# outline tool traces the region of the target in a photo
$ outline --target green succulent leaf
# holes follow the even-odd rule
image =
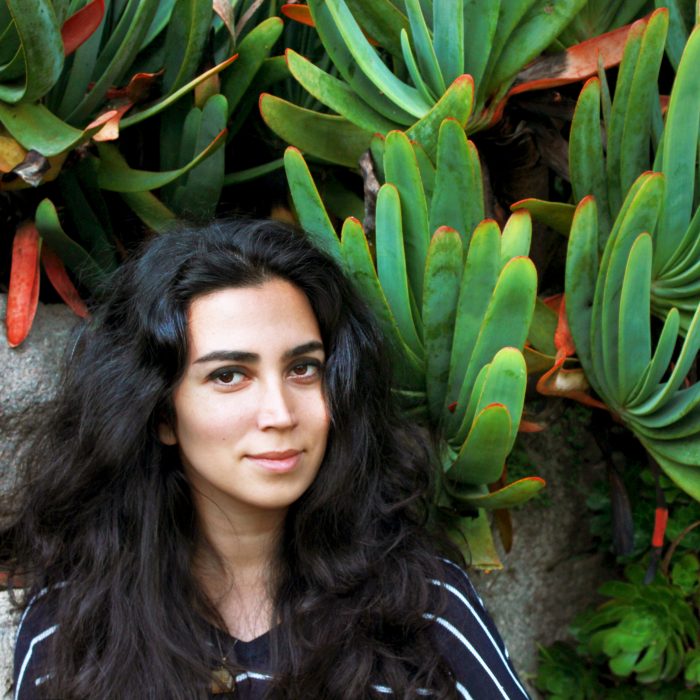
[[[498,404],[491,404],[477,414],[466,439],[455,461],[447,471],[447,477],[459,484],[470,485],[486,484],[496,482],[502,473],[508,451],[506,447],[511,431],[511,419],[505,406]]]
[[[465,493],[453,494],[460,503],[474,507],[489,510],[511,508],[521,505],[537,495],[545,486],[545,481],[537,477],[527,477],[511,483],[492,492],[475,495],[469,495]]]
[[[423,356],[423,347],[417,331],[412,312],[404,246],[403,228],[400,197],[397,188],[391,184],[385,184],[380,189],[377,197],[376,220],[377,269],[380,282],[403,339],[410,349],[418,356]]]
[[[229,117],[233,114],[251,85],[256,75],[263,65],[281,34],[283,29],[283,21],[277,17],[270,17],[251,29],[240,42],[237,47],[238,59],[222,73],[221,92],[228,99]]]
[[[36,226],[42,238],[76,276],[78,280],[94,293],[98,291],[106,278],[106,271],[99,266],[84,248],[70,238],[65,232],[61,224],[55,207],[51,200],[43,199],[37,208],[35,215]]]
[[[458,233],[447,227],[441,227],[435,233],[431,241],[425,265],[425,275],[422,316],[424,324],[424,338],[426,362],[426,383],[430,413],[436,423],[441,421],[449,373],[453,336],[462,269],[462,243]]]
[[[32,102],[44,96],[58,80],[64,63],[64,52],[59,23],[50,0],[5,0],[21,45],[16,55],[24,59],[24,80],[17,84],[8,83],[0,84],[0,100],[11,103],[16,103],[20,101]]]
[[[304,159],[299,150],[293,147],[288,147],[285,152],[284,157],[285,170],[292,198],[300,224],[316,245],[338,261],[342,261],[339,241],[317,189],[312,176]]]
[[[527,210],[535,220],[551,228],[555,231],[567,237],[568,238],[575,211],[575,205],[566,203],[554,202],[550,202],[533,198],[527,198],[519,201],[511,205],[511,211]]]
[[[308,92],[325,105],[363,130],[383,133],[398,128],[397,124],[385,118],[361,100],[347,83],[325,72],[291,49],[287,49],[286,54],[287,64],[292,75]]]
[[[416,153],[407,136],[403,132],[393,131],[386,136],[384,155],[384,170],[386,181],[396,186],[400,197],[402,218],[404,230],[404,245],[408,278],[411,292],[418,306],[423,302],[424,272],[430,239],[430,232],[434,228],[429,228],[427,204]]]
[[[369,146],[373,132],[361,129],[343,117],[324,114],[303,108],[270,94],[263,94],[260,98],[260,112],[267,125],[284,140],[308,154],[332,163],[340,164],[355,169],[362,154]]]
[[[387,339],[392,356],[395,378],[404,395],[407,389],[413,394],[412,405],[424,406],[427,399],[425,392],[425,370],[418,358],[403,341],[398,327],[376,273],[366,238],[358,221],[348,218],[343,226],[342,237],[342,254],[345,267],[377,318]]]
[[[218,134],[208,146],[192,160],[184,166],[174,170],[162,172],[143,171],[130,168],[115,146],[107,143],[98,144],[98,151],[100,158],[100,165],[98,173],[99,186],[105,190],[123,193],[149,191],[160,188],[183,175],[203,161],[224,144],[225,131]]]
[[[430,210],[430,229],[434,230],[441,226],[448,226],[458,231],[467,249],[470,235],[475,226],[484,218],[484,200],[481,168],[478,154],[473,144],[467,140],[463,127],[454,119],[446,119],[441,124],[438,138],[437,161],[435,187]]]

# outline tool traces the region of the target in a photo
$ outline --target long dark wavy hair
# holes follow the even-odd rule
[[[426,530],[432,456],[419,430],[400,419],[390,395],[390,372],[377,325],[338,265],[288,226],[266,221],[221,222],[197,229],[181,229],[154,239],[115,273],[108,296],[75,335],[52,414],[22,462],[23,486],[15,511],[2,536],[4,553],[31,593],[51,586],[59,626],[51,647],[50,697],[190,700],[207,697],[212,673],[212,623],[222,622],[191,572],[198,532],[192,496],[177,451],[158,440],[158,424],[173,420],[172,393],[185,369],[187,354],[187,313],[193,298],[222,288],[252,286],[277,277],[304,291],[318,320],[326,352],[324,391],[331,418],[328,448],[316,480],[287,513],[274,580],[274,620],[271,641],[276,667],[269,697],[355,700],[378,695],[371,684],[389,685],[398,698],[416,698],[419,687],[430,689],[436,698],[454,697],[453,680],[431,639],[424,613],[436,611],[435,587],[429,581],[441,572],[435,541]]]

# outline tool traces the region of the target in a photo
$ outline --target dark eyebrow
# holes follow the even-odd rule
[[[215,361],[227,361],[251,363],[255,363],[260,360],[260,356],[255,353],[244,351],[213,351],[196,359],[193,363],[203,363]],[[319,350],[323,350],[323,344],[318,341],[311,341],[286,351],[283,355],[284,359],[289,359],[311,352]]]
[[[213,351],[200,357],[193,362],[196,363],[203,363],[215,361],[228,361],[254,363],[260,360],[260,355],[251,352],[241,351]]]
[[[323,351],[325,346],[319,341],[312,341],[293,348],[284,353],[284,359],[290,359],[308,353],[319,350]]]

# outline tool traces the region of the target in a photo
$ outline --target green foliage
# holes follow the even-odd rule
[[[656,697],[682,698],[696,695],[686,687],[697,685],[699,624],[697,619],[696,594],[699,584],[697,556],[687,553],[675,563],[669,580],[658,575],[651,583],[644,583],[644,568],[639,564],[629,564],[625,571],[626,581],[610,581],[602,585],[599,592],[609,598],[598,609],[581,613],[571,628],[579,644],[578,650],[562,643],[540,650],[541,663],[537,681],[538,687],[547,693],[546,697],[565,699],[609,697]],[[609,667],[609,675],[602,672],[602,663]]]
[[[289,69],[301,86],[328,109],[338,113],[334,121],[319,113],[296,112],[307,124],[336,133],[335,144],[319,154],[319,142],[306,131],[291,131],[280,114],[295,114],[292,105],[267,99],[260,107],[269,126],[284,139],[301,149],[335,163],[350,164],[340,142],[350,129],[365,150],[374,132],[385,134],[392,130],[417,128],[416,123],[428,120],[434,135],[445,117],[456,117],[470,133],[485,127],[519,71],[545,48],[585,4],[585,0],[568,0],[554,4],[541,0],[508,2],[449,0],[440,2],[409,0],[396,3],[389,0],[311,0],[308,4],[320,39],[338,74],[333,76],[293,52],[287,54]],[[468,74],[474,87],[474,108],[464,115],[460,100],[445,100],[457,83]],[[434,142],[423,134],[415,136],[434,157]],[[363,31],[367,30],[384,50],[376,50]]]
[[[444,436],[442,489],[438,512],[456,532],[466,533],[471,555],[476,564],[491,568],[495,565],[489,531],[462,514],[470,510],[513,507],[535,494],[543,486],[540,479],[522,479],[490,494],[486,485],[498,480],[514,442],[524,399],[526,371],[521,352],[533,311],[536,282],[534,267],[527,257],[531,232],[528,214],[514,214],[502,232],[494,221],[483,220],[480,161],[457,120],[445,120],[439,131],[436,164],[422,158],[422,150],[397,130],[375,144],[386,180],[379,190],[376,204],[375,263],[359,220],[346,219],[339,241],[306,164],[298,151],[289,148],[284,158],[290,187],[299,220],[323,248],[342,262],[379,320],[388,339],[395,375],[394,394],[407,412]],[[426,194],[426,181],[432,185]]]

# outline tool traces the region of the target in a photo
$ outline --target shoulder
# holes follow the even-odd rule
[[[465,571],[451,561],[443,560],[439,578],[430,581],[441,591],[440,604],[434,613],[425,616],[433,620],[432,634],[442,656],[455,675],[457,688],[464,698],[523,700],[529,697],[513,667],[502,639],[488,612]]]
[[[42,589],[32,596],[19,620],[16,637],[14,655],[13,682],[15,700],[31,700],[38,697],[40,687],[47,678],[47,670],[48,652],[50,641],[57,628],[55,617],[55,586]]]

